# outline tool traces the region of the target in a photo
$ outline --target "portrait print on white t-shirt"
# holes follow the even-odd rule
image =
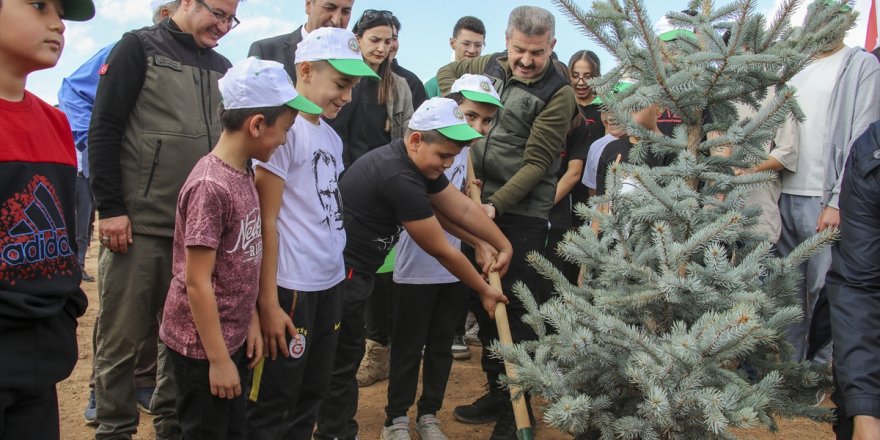
[[[312,168],[315,186],[319,201],[325,215],[321,223],[332,231],[334,230],[339,231],[343,230],[341,199],[338,186],[339,175],[337,170],[339,169],[337,160],[334,156],[323,149],[319,148],[314,154],[312,161]]]

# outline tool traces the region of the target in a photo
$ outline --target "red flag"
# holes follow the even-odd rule
[[[880,40],[878,40],[878,0],[871,0],[871,2],[868,20],[868,26],[866,35],[865,50],[871,51],[879,46],[880,46]]]

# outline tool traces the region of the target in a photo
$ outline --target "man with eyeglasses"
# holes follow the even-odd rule
[[[295,53],[297,46],[310,32],[322,27],[329,27],[346,29],[350,21],[354,0],[305,0],[305,12],[307,16],[306,23],[290,33],[264,39],[253,42],[249,49],[248,56],[255,56],[261,59],[277,61],[283,64],[290,77],[296,82]]]
[[[239,0],[181,0],[178,9],[168,21],[124,34],[99,70],[101,76],[89,129],[91,182],[99,218],[98,229],[103,251],[100,256],[101,304],[95,331],[95,385],[98,426],[95,439],[129,439],[137,431],[138,421],[133,377],[138,344],[154,331],[170,284],[172,249],[176,201],[180,189],[196,162],[213,148],[220,134],[220,122],[216,111],[219,101],[218,81],[232,64],[212,48],[239,22],[235,15]],[[166,348],[160,342],[156,389],[153,396],[155,439],[177,439],[182,436],[176,420],[174,383],[166,359]]]
[[[102,48],[70,75],[64,78],[58,94],[58,106],[67,116],[71,126],[77,151],[78,172],[76,194],[77,242],[79,249],[78,259],[83,272],[83,282],[94,282],[95,278],[87,275],[84,268],[85,254],[91,241],[92,227],[94,216],[92,192],[89,185],[88,130],[99,79],[99,70],[116,44],[115,42]],[[155,388],[158,329],[150,332],[150,337],[142,341],[138,353],[134,379],[137,389],[137,403],[140,409],[150,412],[152,396]],[[150,8],[153,13],[152,23],[156,24],[170,17],[178,7],[179,0],[150,0]],[[96,400],[94,388],[94,367],[89,380],[89,393],[84,414],[87,425],[92,426],[96,423]]]
[[[466,59],[475,58],[480,56],[485,45],[485,36],[486,32],[484,23],[478,18],[471,16],[464,16],[457,21],[453,29],[453,34],[449,41],[450,46],[454,53],[454,61],[460,61]],[[424,85],[428,98],[436,97],[441,95],[436,76],[427,81]]]

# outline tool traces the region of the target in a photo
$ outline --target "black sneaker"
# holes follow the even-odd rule
[[[517,431],[515,420],[513,414],[509,411],[503,411],[503,413],[496,422],[490,437],[490,440],[517,440],[516,430]]]
[[[81,271],[82,281],[85,282],[94,282],[95,278],[87,273],[84,268]]]
[[[489,440],[518,440],[517,433],[517,429],[514,415],[512,411],[512,407],[508,407],[500,416],[496,423]],[[530,423],[530,428],[534,434],[536,427],[536,422],[530,406],[527,407]],[[534,435],[530,438],[535,438]]]
[[[496,387],[488,386],[487,393],[475,400],[472,404],[459,406],[454,409],[453,413],[456,420],[463,423],[472,424],[483,424],[492,422],[497,420],[505,413],[509,411],[510,405],[509,395],[505,391]]]

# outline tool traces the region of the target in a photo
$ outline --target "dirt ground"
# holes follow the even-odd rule
[[[78,335],[80,349],[79,362],[70,377],[59,385],[58,389],[61,423],[61,438],[65,440],[82,440],[94,438],[94,429],[85,425],[83,411],[88,395],[88,382],[92,356],[92,331],[97,313],[98,301],[96,283],[83,283],[83,287],[91,302],[86,313],[80,320]],[[472,357],[467,361],[455,361],[450,378],[443,408],[438,415],[445,433],[451,439],[488,439],[493,425],[467,425],[454,421],[451,411],[455,406],[468,403],[482,394],[485,380],[479,365],[479,348],[471,347]],[[357,419],[360,426],[360,437],[365,440],[378,439],[384,417],[387,381],[383,381],[369,387],[361,388],[359,409]],[[830,426],[803,419],[780,420],[780,432],[774,435],[763,428],[736,432],[743,439],[765,440],[774,439],[821,440],[834,438]],[[535,437],[542,440],[555,440],[569,439],[573,437],[548,426],[539,420]],[[150,439],[154,438],[150,415],[142,414],[139,430],[134,439]],[[96,246],[92,246],[87,261],[87,272],[96,276]],[[411,420],[415,419],[414,407],[410,415]]]

